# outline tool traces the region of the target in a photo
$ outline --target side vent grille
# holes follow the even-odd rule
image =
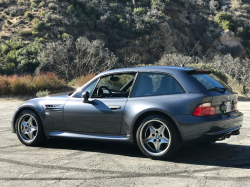
[[[45,110],[59,111],[62,111],[63,109],[63,105],[45,105],[43,106]]]

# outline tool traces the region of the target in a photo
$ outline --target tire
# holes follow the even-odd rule
[[[144,119],[141,123],[137,130],[136,135],[136,139],[138,147],[139,147],[143,154],[150,158],[155,159],[164,159],[169,158],[173,156],[181,149],[182,145],[182,140],[178,131],[174,123],[168,119],[158,115],[153,115]]]
[[[41,121],[38,115],[32,111],[28,110],[24,110],[26,111],[21,112],[18,117],[15,124],[15,129],[17,136],[21,143],[22,143],[27,146],[37,146],[42,144],[45,140],[45,138],[43,126]]]

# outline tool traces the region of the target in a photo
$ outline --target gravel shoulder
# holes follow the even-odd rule
[[[95,141],[81,140],[73,140],[51,139],[42,147],[26,147],[19,142],[15,134],[10,132],[10,119],[16,108],[25,101],[15,100],[0,101],[0,186],[25,186],[29,185],[40,186],[168,186],[250,186],[250,123],[250,102],[238,102],[238,109],[244,113],[244,123],[239,136],[233,136],[229,139],[217,143],[213,145],[203,146],[184,146],[179,154],[173,159],[169,161],[159,161],[146,158],[135,145],[116,143],[108,143]]]

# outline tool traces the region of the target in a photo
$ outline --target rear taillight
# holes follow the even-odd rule
[[[215,115],[215,111],[216,111],[215,107],[210,104],[212,103],[203,103],[201,104],[195,108],[194,112],[193,113],[194,116],[208,116]]]
[[[237,101],[235,101],[234,106],[234,110],[237,110]]]

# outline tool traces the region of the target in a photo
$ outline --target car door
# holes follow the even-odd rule
[[[67,101],[64,107],[64,120],[67,131],[80,132],[96,133],[111,134],[119,134],[120,132],[122,119],[124,110],[127,100],[129,94],[134,81],[135,75],[137,73],[127,73],[125,74],[115,74],[107,75],[93,81],[86,87],[77,94],[71,98]],[[81,94],[87,90],[90,94],[89,102],[85,103],[83,102],[83,98],[81,98]]]

